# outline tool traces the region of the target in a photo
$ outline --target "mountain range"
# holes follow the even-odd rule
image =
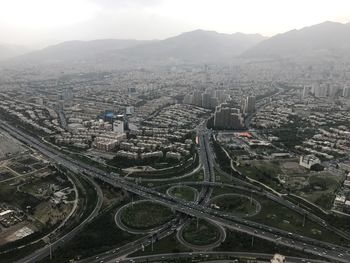
[[[241,57],[250,58],[269,58],[273,59],[280,58],[310,57],[323,56],[350,56],[350,24],[345,24],[328,21],[323,23],[308,27],[303,28],[299,30],[292,30],[282,34],[279,34],[259,43],[242,54]]]
[[[240,33],[230,34],[224,34],[213,31],[195,30],[196,31],[187,32],[177,36],[169,38],[164,40],[137,46],[132,48],[122,50],[122,54],[125,58],[127,57],[136,59],[140,61],[147,60],[162,60],[195,63],[217,62],[226,61],[233,59],[248,49],[266,38],[258,34],[244,34]]]
[[[0,60],[5,60],[14,57],[19,56],[26,53],[30,52],[31,50],[25,47],[21,46],[6,44],[1,44],[0,42]]]
[[[131,40],[104,39],[89,41],[68,41],[9,59],[12,62],[44,64],[57,63],[106,63],[110,64],[131,63],[206,63],[229,62],[236,58],[245,59],[259,59],[308,58],[350,56],[350,24],[345,24],[327,21],[326,22],[297,30],[293,30],[273,36],[268,38],[258,34],[245,34],[241,33],[229,34],[224,34],[213,31],[197,30],[181,34],[177,36],[162,40],[143,41]],[[0,59],[5,58],[1,54],[5,53],[0,46]],[[7,58],[13,56],[9,52]]]
[[[266,38],[257,34],[250,35],[241,33],[231,34],[223,34],[212,31],[197,30],[188,32],[163,40],[144,41],[132,40],[121,40],[105,39],[89,41],[68,41],[17,57],[15,60],[23,62],[44,63],[53,63],[86,62],[103,62],[107,63],[125,61],[131,61],[138,62],[151,61],[156,63],[157,61],[168,62],[176,61],[193,63],[198,62],[218,62],[236,57],[244,51]]]

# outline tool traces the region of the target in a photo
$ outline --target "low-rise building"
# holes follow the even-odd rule
[[[310,169],[313,165],[318,164],[322,163],[321,162],[320,159],[313,155],[304,155],[306,156],[301,156],[300,159],[299,164],[304,167],[308,169]]]

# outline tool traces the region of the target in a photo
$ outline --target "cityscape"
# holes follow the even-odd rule
[[[13,1],[36,14],[38,19],[25,15],[20,19],[17,7],[6,0],[0,13],[0,34],[2,38],[0,45],[0,263],[54,263],[199,262],[290,263],[350,262],[350,15],[344,11],[350,5],[344,1],[326,1],[317,8],[288,0],[289,10],[269,0],[263,5],[256,0],[251,0],[262,10],[248,23],[245,19],[251,6],[229,1],[192,0],[175,3],[169,0],[149,1],[106,1],[84,0],[71,4],[66,1],[53,1],[52,6],[40,1]],[[240,9],[244,15],[231,16],[225,9]],[[257,29],[253,34],[249,26],[253,21]],[[272,13],[273,6],[286,17]],[[268,16],[281,22],[269,24]],[[298,19],[294,11],[303,8]],[[213,14],[212,18],[201,21],[208,14]],[[311,24],[312,12],[316,20]],[[216,30],[197,29],[205,27]]]

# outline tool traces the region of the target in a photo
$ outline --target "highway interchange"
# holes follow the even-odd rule
[[[1,120],[0,127],[14,137],[32,147],[51,159],[56,163],[78,174],[83,174],[92,178],[97,178],[113,186],[122,188],[143,198],[160,202],[169,207],[183,214],[212,221],[226,228],[230,229],[273,242],[279,245],[306,252],[323,258],[329,260],[339,262],[350,262],[350,256],[347,252],[347,248],[313,239],[300,236],[278,229],[276,229],[244,219],[231,216],[217,211],[207,207],[214,186],[218,185],[215,181],[213,154],[209,145],[209,133],[203,128],[198,130],[200,146],[200,154],[204,170],[204,180],[198,203],[186,202],[159,192],[156,190],[136,184],[119,176],[112,175],[101,170],[69,157],[43,143],[39,140],[25,133]],[[59,238],[49,246],[44,247],[36,251],[18,262],[35,262],[49,255],[50,251],[70,240],[87,222],[91,221],[98,212],[100,199],[93,212],[88,218],[77,227],[67,234]],[[109,251],[103,259],[111,262],[141,248],[141,244],[148,245],[153,242],[153,233],[151,237],[147,236],[123,247]],[[325,227],[329,227],[325,221],[295,205],[286,201],[279,197],[267,192],[263,192],[266,196],[274,200],[295,210],[300,210],[300,213],[308,213],[308,217],[317,221]],[[165,226],[157,233],[159,239],[172,233],[169,227],[172,224],[174,228],[179,228],[186,221],[186,217],[181,216],[180,219]],[[243,186],[251,187],[252,192],[259,190],[243,181]],[[96,262],[102,261],[99,256]],[[95,191],[100,191],[98,186]]]

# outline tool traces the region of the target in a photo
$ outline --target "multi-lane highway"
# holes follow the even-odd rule
[[[95,183],[91,178],[87,178],[90,182],[90,183],[94,185],[95,190],[97,193],[97,201],[95,205],[94,209],[87,218],[80,222],[81,223],[68,233],[60,237],[43,247],[39,249],[33,253],[17,261],[17,263],[27,263],[36,262],[41,260],[48,256],[55,250],[60,247],[64,246],[66,242],[70,241],[76,234],[82,230],[84,226],[90,222],[97,216],[100,209],[102,205],[103,199],[103,194],[101,189],[98,184]]]
[[[159,262],[159,260],[165,260],[184,259],[193,258],[197,263],[202,261],[207,262],[223,262],[227,263],[240,262],[240,260],[246,260],[264,262],[269,262],[273,256],[272,254],[259,253],[245,252],[221,252],[191,252],[177,253],[173,253],[154,255],[150,255],[130,258],[118,261],[114,261],[113,263],[126,263],[149,262]],[[286,262],[301,263],[306,263],[304,262],[313,263],[324,263],[324,261],[318,260],[309,259],[305,260],[304,258],[292,257],[286,257]],[[210,258],[228,258],[231,260],[219,260],[217,259],[210,261]]]
[[[80,261],[80,263],[95,263],[113,261],[117,260],[148,246],[153,243],[155,237],[160,240],[174,233],[174,231],[179,232],[189,220],[188,215],[178,214],[179,217],[156,229],[146,236],[123,246],[115,248],[100,254]],[[209,146],[209,138],[203,126],[199,126],[197,130],[197,135],[199,139],[199,143],[202,147],[200,150],[200,163],[203,168],[204,175],[201,190],[198,195],[195,203],[206,206],[210,199],[212,193],[213,185],[209,185],[215,182],[215,176],[213,166],[213,160],[209,158],[207,151]],[[119,216],[117,213],[115,217]]]
[[[264,225],[258,224],[251,225],[247,220],[229,217],[217,211],[215,211],[203,205],[186,202],[166,195],[149,188],[135,184],[124,179],[109,174],[105,172],[81,162],[68,158],[55,149],[52,149],[38,140],[1,121],[1,127],[16,138],[26,143],[49,157],[56,162],[75,172],[83,172],[92,177],[97,178],[116,187],[122,187],[126,190],[145,198],[161,202],[179,212],[203,219],[211,220],[228,228],[241,232],[288,247],[298,250],[303,251],[331,260],[341,262],[350,262],[350,257],[345,247],[337,246],[330,243],[321,242],[313,239],[305,239],[303,243],[292,234],[282,235],[280,231],[277,234],[271,227],[271,231],[266,231]],[[210,171],[213,167],[211,160],[206,164],[202,164]],[[207,156],[210,156],[210,152],[207,147],[201,146],[201,150],[206,151]],[[40,250],[35,253],[41,253]]]

